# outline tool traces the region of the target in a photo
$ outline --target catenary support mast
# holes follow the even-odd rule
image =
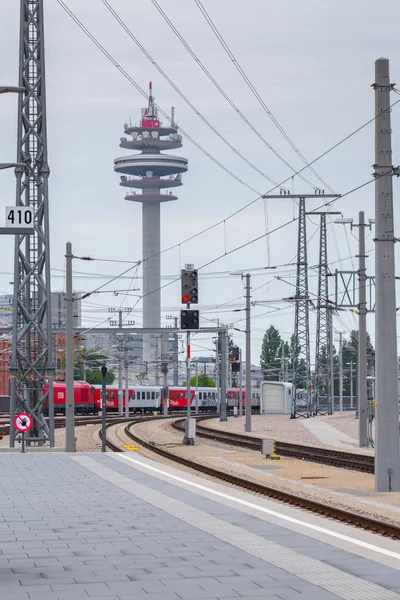
[[[316,332],[315,376],[313,406],[313,414],[329,414],[332,412],[333,400],[333,391],[331,388],[331,363],[329,359],[332,352],[332,324],[331,313],[333,306],[329,301],[329,289],[328,280],[329,274],[327,252],[327,229],[326,218],[327,214],[342,214],[325,212],[317,213],[313,212],[320,215],[320,240],[319,257],[318,280],[317,315]]]
[[[295,324],[293,340],[293,350],[292,379],[293,385],[297,387],[293,392],[291,417],[303,416],[307,417],[310,416],[310,350],[309,327],[309,307],[307,249],[305,198],[301,197],[299,202],[297,269],[295,303]],[[299,402],[298,389],[304,389],[304,397]]]
[[[375,398],[377,402],[375,467],[375,488],[376,492],[400,491],[399,430],[398,415],[398,390],[396,312],[395,267],[395,246],[393,204],[393,176],[391,136],[390,92],[393,88],[389,76],[389,60],[381,57],[375,64],[375,144],[375,250],[375,273],[376,295],[375,329],[376,341],[376,377]]]
[[[50,287],[49,234],[48,166],[46,120],[44,39],[43,0],[21,0],[19,71],[19,85],[27,91],[19,97],[18,116],[17,162],[27,164],[26,170],[16,169],[16,206],[32,206],[34,210],[34,233],[29,236],[16,236],[15,244],[14,283],[13,342],[10,365],[11,385],[11,416],[10,447],[14,446],[15,434],[12,423],[15,412],[25,411],[33,417],[34,426],[28,438],[28,443],[37,442],[41,445],[48,440],[54,446],[54,435],[52,414],[54,365],[52,355]],[[45,420],[43,411],[49,402],[50,428]]]

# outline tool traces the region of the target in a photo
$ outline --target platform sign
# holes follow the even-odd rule
[[[32,428],[33,422],[32,417],[26,413],[20,413],[14,417],[14,425],[15,429],[22,433],[22,448],[21,450],[23,454],[25,451],[25,432]]]
[[[31,229],[34,224],[34,211],[33,207],[29,206],[13,206],[9,207],[6,207],[6,227],[11,228],[24,228]]]

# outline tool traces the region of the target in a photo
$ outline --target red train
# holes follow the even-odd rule
[[[129,388],[129,408],[130,412],[137,412],[162,411],[164,402],[163,390],[160,386],[135,386]],[[218,405],[217,392],[217,388],[197,387],[197,400],[196,397],[196,388],[191,387],[191,406],[195,407],[196,401],[200,412],[213,412],[217,411]],[[186,409],[187,405],[187,391],[186,387],[180,386],[172,386],[168,388],[168,406],[170,410],[178,411]],[[106,405],[107,411],[113,412],[118,410],[118,387],[115,384],[106,386]],[[227,399],[228,409],[238,405],[240,392],[238,388],[227,388]],[[255,410],[259,409],[260,403],[260,389],[253,388],[252,391],[252,408]],[[96,403],[99,410],[101,407],[101,385],[94,386]],[[122,400],[123,408],[125,411],[125,389],[122,389]],[[245,392],[243,389],[242,394],[242,401],[243,407],[245,402]]]
[[[98,414],[98,408],[96,402],[94,387],[85,381],[74,381],[74,406],[75,414]],[[55,414],[65,414],[66,410],[66,383],[62,381],[55,381],[53,385],[54,409]],[[47,400],[44,412],[48,416],[48,402]],[[46,392],[47,390],[47,386],[45,386]]]

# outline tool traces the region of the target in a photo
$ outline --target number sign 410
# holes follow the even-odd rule
[[[6,227],[21,227],[32,228],[34,223],[34,212],[33,207],[18,206],[6,207]]]

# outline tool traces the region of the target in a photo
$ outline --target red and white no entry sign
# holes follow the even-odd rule
[[[16,416],[14,420],[14,427],[20,432],[24,432],[30,429],[31,429],[33,423],[32,421],[32,417],[26,413],[21,413],[17,415]]]

